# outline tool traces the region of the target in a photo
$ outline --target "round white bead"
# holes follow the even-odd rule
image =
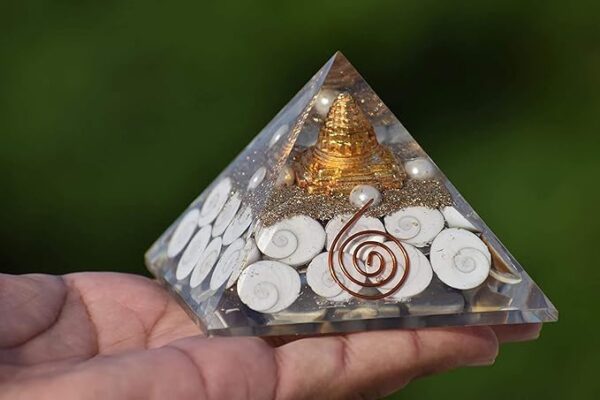
[[[424,158],[418,158],[413,160],[407,161],[404,165],[406,171],[409,177],[419,180],[423,180],[430,179],[434,177],[436,173],[436,168],[434,164],[428,159]]]
[[[292,167],[288,165],[285,165],[280,171],[280,172],[276,181],[276,186],[280,187],[281,186],[290,186],[294,183],[295,179],[295,173]]]
[[[275,131],[269,142],[268,147],[270,148],[276,144],[288,131],[288,126],[287,124],[283,124]]]
[[[266,168],[264,167],[260,167],[252,176],[249,181],[248,186],[248,190],[253,190],[257,188],[262,182],[265,177],[266,173]]]
[[[314,106],[315,110],[322,116],[326,116],[333,102],[338,94],[338,92],[333,90],[327,89],[323,89],[325,90],[321,90],[317,96]]]
[[[378,189],[372,186],[368,185],[361,185],[354,186],[349,196],[350,203],[358,207],[364,206],[368,201],[373,200],[372,206],[378,205],[381,201],[381,194]]]

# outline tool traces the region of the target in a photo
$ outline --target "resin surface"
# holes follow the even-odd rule
[[[149,249],[145,256],[148,269],[175,295],[197,323],[210,335],[276,335],[328,333],[390,328],[543,322],[556,320],[558,313],[548,299],[342,54],[336,53],[222,173],[188,207]]]

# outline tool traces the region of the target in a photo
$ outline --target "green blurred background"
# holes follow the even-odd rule
[[[597,309],[599,280],[597,256],[592,255],[598,246],[600,149],[600,8],[597,2],[553,2],[313,1],[286,2],[8,1],[0,2],[0,271],[9,273],[114,270],[146,274],[141,257],[146,249],[179,213],[248,142],[334,52],[340,48],[560,309],[561,321],[546,326],[539,342],[506,345],[493,368],[467,369],[418,381],[394,397],[430,399],[593,398],[600,390],[596,363],[600,356]]]

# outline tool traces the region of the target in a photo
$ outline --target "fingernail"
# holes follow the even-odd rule
[[[530,329],[524,333],[515,336],[504,341],[503,343],[511,343],[531,341],[535,340],[539,338],[541,334],[541,326],[538,326],[540,327]]]
[[[490,366],[494,364],[496,360],[495,358],[491,358],[493,359],[488,359],[478,360],[468,363],[467,366],[472,367]]]
[[[542,328],[540,325],[538,328],[533,330],[529,332],[529,334],[523,337],[521,341],[524,341],[535,340],[539,338],[541,334],[541,330]]]

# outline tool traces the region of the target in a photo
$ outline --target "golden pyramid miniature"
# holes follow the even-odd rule
[[[328,113],[315,146],[308,149],[300,155],[295,166],[298,185],[311,193],[349,193],[356,185],[363,184],[375,185],[380,189],[401,188],[406,174],[389,150],[378,142],[373,127],[354,99],[349,93],[343,92],[336,97]]]

